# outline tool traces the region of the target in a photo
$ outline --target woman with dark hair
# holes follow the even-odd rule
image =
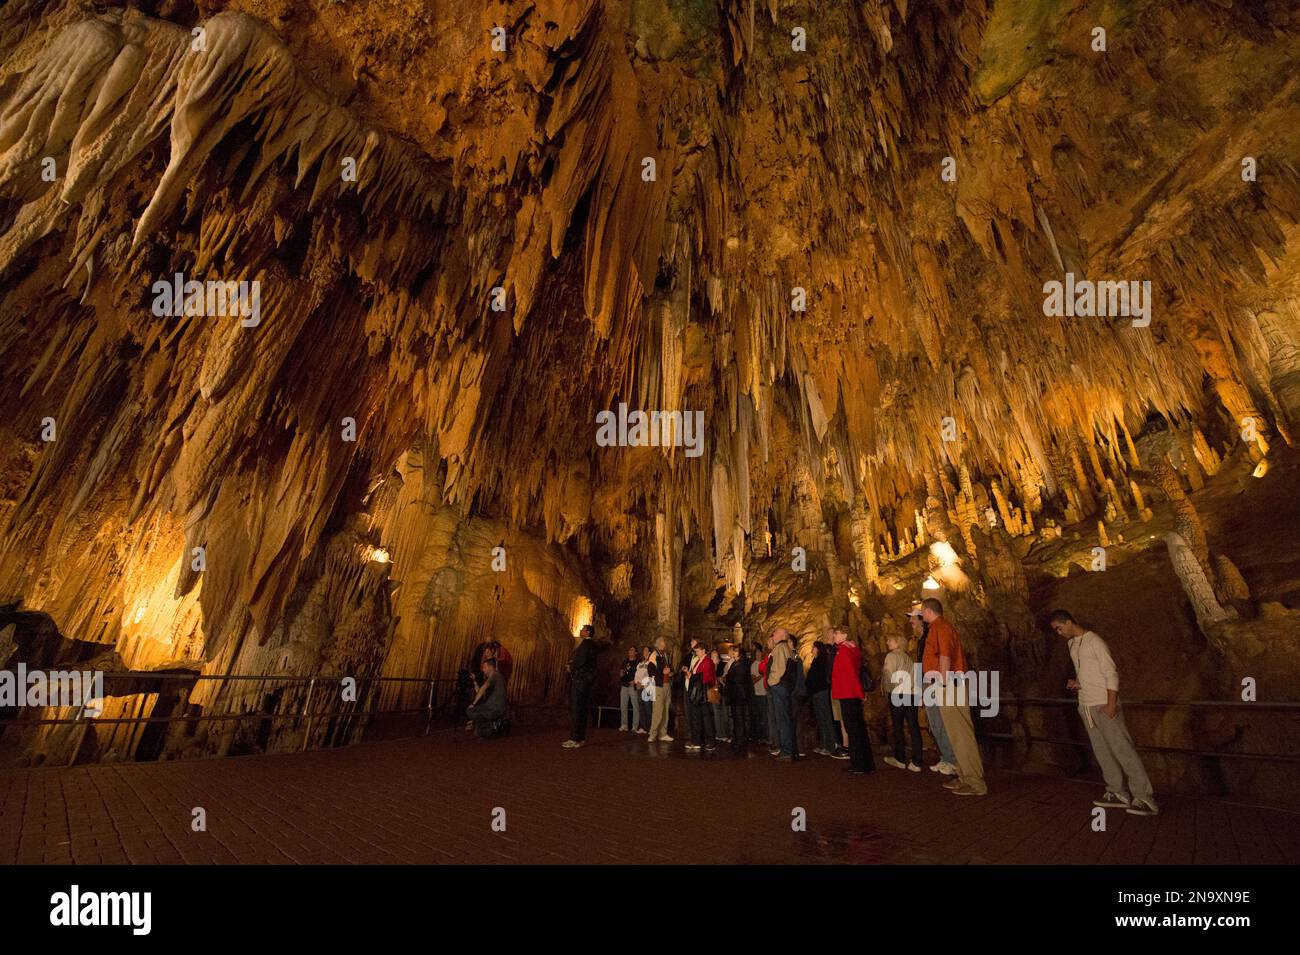
[[[816,754],[830,756],[836,752],[839,742],[835,729],[831,701],[831,655],[826,644],[820,640],[813,642],[814,655],[806,677],[807,694],[812,704],[818,728],[821,745],[813,749]]]
[[[712,708],[709,704],[708,691],[716,686],[716,673],[714,665],[702,644],[692,640],[692,660],[687,668],[686,689],[686,699],[690,714],[691,743],[686,746],[687,752],[697,752],[703,749],[710,752],[716,748],[715,733]]]
[[[733,729],[732,747],[733,752],[742,753],[747,752],[749,743],[749,726],[751,705],[754,698],[754,687],[751,676],[751,661],[742,640],[733,649],[734,659],[727,671],[723,689],[725,701],[730,708],[731,722]]]

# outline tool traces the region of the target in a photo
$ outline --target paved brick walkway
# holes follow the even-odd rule
[[[265,757],[12,771],[0,774],[0,863],[377,863],[490,862],[547,863],[723,862],[734,863],[883,862],[912,863],[1294,863],[1300,861],[1300,814],[1205,800],[1167,799],[1154,820],[1110,812],[1104,834],[1089,828],[1096,785],[1046,776],[994,773],[988,798],[960,798],[945,792],[936,773],[912,774],[881,766],[873,776],[851,779],[841,774],[845,763],[814,756],[791,766],[755,752],[750,758],[686,756],[679,742],[653,755],[643,738],[602,729],[579,751],[561,749],[562,733],[538,731],[488,743],[443,731],[428,738],[366,744],[342,750]],[[792,809],[807,810],[807,832],[791,831]],[[207,832],[192,832],[193,807],[206,809]],[[506,832],[491,830],[494,808],[506,811]]]

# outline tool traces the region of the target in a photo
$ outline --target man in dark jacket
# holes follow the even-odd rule
[[[585,739],[591,694],[596,675],[596,660],[598,649],[594,639],[594,628],[589,624],[582,627],[568,666],[571,679],[570,696],[571,722],[571,735],[561,746],[568,748],[578,748],[585,744]]]

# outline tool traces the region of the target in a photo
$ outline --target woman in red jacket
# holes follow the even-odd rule
[[[839,701],[843,723],[848,739],[850,762],[845,771],[850,775],[864,775],[874,770],[874,762],[864,720],[863,700],[864,694],[860,676],[862,653],[843,629],[831,628],[830,635],[836,646],[831,683],[831,697]]]
[[[713,712],[708,700],[709,690],[716,687],[716,669],[701,643],[693,641],[693,656],[687,672],[686,698],[690,711],[691,743],[686,746],[687,752],[699,752],[701,748],[710,753],[716,748]]]

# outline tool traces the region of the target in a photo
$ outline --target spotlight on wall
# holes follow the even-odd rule
[[[364,553],[364,560],[382,564],[386,564],[390,562],[390,554],[385,548],[367,547]]]
[[[1264,458],[1259,461],[1252,473],[1253,477],[1257,478],[1261,478],[1267,474],[1269,469],[1267,458]]]
[[[940,563],[941,568],[947,568],[952,566],[958,562],[958,558],[956,553],[951,544],[945,541],[935,541],[930,546],[931,553]]]
[[[571,607],[570,614],[571,631],[574,637],[579,636],[582,628],[591,623],[594,617],[594,605],[590,599],[584,596],[578,596]]]
[[[927,576],[922,585],[922,589],[928,591],[936,591],[942,589],[942,585],[931,576]]]

